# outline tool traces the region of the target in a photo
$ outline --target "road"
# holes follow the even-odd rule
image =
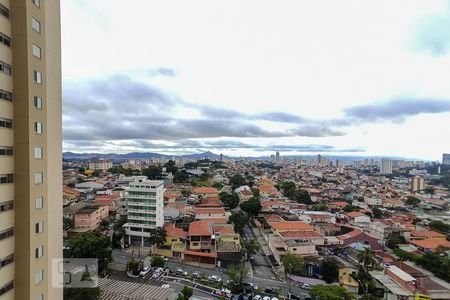
[[[282,281],[270,278],[274,276],[272,271],[267,275],[263,277],[252,270],[246,281],[248,283],[252,283],[263,290],[266,288],[278,288],[282,294],[286,296],[290,288],[293,293],[300,295],[302,299],[307,295],[307,291],[300,288],[295,282],[290,285],[288,281]],[[216,275],[222,278],[226,282],[229,278],[222,268],[209,269],[195,266],[188,265],[184,263],[176,261],[166,261],[166,266],[170,268],[181,268],[191,274],[195,272],[203,273],[207,276]],[[127,252],[113,250],[113,258],[115,263],[126,265],[128,261],[132,259],[132,254]],[[122,272],[121,280],[125,279],[130,280],[126,275],[125,272]],[[130,279],[132,280],[145,281],[146,279],[137,278],[139,279]],[[258,265],[255,269],[259,269]],[[114,276],[118,276],[116,272]],[[143,260],[145,257],[142,257]]]

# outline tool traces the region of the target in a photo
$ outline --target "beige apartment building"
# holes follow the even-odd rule
[[[61,162],[61,75],[60,0],[0,0],[0,300],[12,299],[25,300],[62,299],[62,290],[53,288],[52,258],[62,258],[62,211],[61,207],[62,187]]]

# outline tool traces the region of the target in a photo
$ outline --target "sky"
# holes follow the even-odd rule
[[[444,152],[450,151],[450,0],[342,1],[189,0],[126,0],[63,0],[62,5],[63,120],[64,150],[76,152],[122,153],[139,151],[172,154],[199,153],[207,150],[231,156],[261,156],[280,151],[281,155],[305,155],[309,154],[379,156],[440,160]]]

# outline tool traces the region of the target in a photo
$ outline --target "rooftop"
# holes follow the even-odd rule
[[[272,228],[278,231],[312,231],[314,230],[313,226],[301,221],[288,221],[286,222],[279,222],[271,223]]]

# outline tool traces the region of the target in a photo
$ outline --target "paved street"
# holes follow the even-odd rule
[[[294,283],[289,287],[289,282],[285,282],[270,278],[271,277],[275,278],[271,268],[266,268],[270,270],[269,274],[264,274],[260,277],[259,273],[252,270],[246,282],[249,283],[254,283],[255,285],[263,290],[266,288],[276,288],[280,290],[281,294],[287,295],[290,287],[292,292],[298,295],[303,299],[307,292]],[[170,268],[181,268],[191,274],[194,272],[198,272],[203,273],[207,276],[214,275],[222,276],[225,282],[229,279],[228,275],[222,272],[224,270],[220,268],[211,269],[188,265],[182,262],[168,261],[165,265]],[[148,282],[154,284],[162,284],[162,281],[156,281],[146,278],[147,279],[137,278],[128,278],[125,272],[113,272],[112,277],[116,279]],[[131,253],[114,250],[113,252],[113,256],[115,263],[126,264],[132,257]],[[179,283],[171,283],[171,287],[174,284],[174,288],[178,285],[184,285]],[[260,266],[256,266],[255,270],[262,270]],[[142,257],[143,260],[146,257]],[[263,255],[259,254],[263,257]]]

